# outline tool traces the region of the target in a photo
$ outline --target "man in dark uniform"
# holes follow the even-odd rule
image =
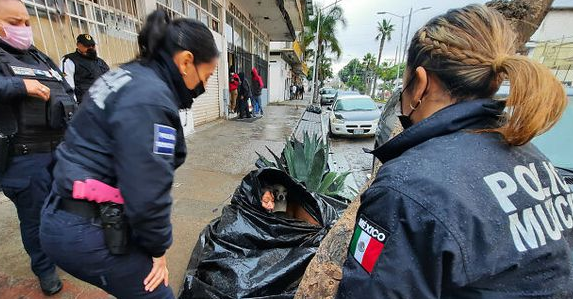
[[[64,56],[61,63],[61,68],[69,85],[75,89],[75,93],[78,103],[81,103],[83,96],[94,82],[98,78],[104,73],[108,71],[109,67],[106,62],[97,56],[96,43],[92,36],[88,34],[81,34],[77,36],[77,48],[76,52],[70,53]]]
[[[19,0],[0,0],[0,7],[0,171],[0,184],[5,195],[15,204],[20,222],[21,235],[24,247],[31,259],[32,270],[39,279],[42,290],[47,296],[61,291],[62,284],[55,271],[55,266],[45,254],[40,246],[39,237],[40,213],[44,201],[50,191],[52,179],[50,166],[53,160],[52,153],[63,137],[66,117],[72,115],[76,104],[73,98],[73,91],[63,79],[56,65],[44,54],[31,45],[33,39],[26,7]]]

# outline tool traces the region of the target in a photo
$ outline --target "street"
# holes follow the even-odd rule
[[[372,155],[365,153],[362,148],[372,149],[374,145],[374,138],[368,137],[329,137],[331,156],[331,171],[344,172],[348,171],[351,173],[346,180],[346,184],[357,191],[368,181],[371,176],[372,168]],[[323,112],[322,114],[324,129],[328,133],[328,118],[329,112],[326,108],[327,106],[322,107]]]
[[[264,118],[244,121],[230,120],[222,120],[197,128],[196,132],[187,139],[188,153],[186,162],[177,171],[172,191],[174,200],[172,218],[174,243],[168,253],[171,286],[176,294],[182,283],[191,252],[203,228],[213,219],[220,215],[221,208],[228,203],[229,197],[245,175],[255,168],[256,152],[269,156],[266,147],[278,153],[282,150],[286,137],[290,135],[305,108],[304,104],[287,103],[287,105],[267,107]],[[3,261],[0,266],[0,298],[44,298],[29,267],[29,259],[23,248],[20,237],[18,220],[14,206],[6,197],[0,196],[0,239],[2,243]],[[352,171],[347,180],[353,188],[358,189],[354,182],[360,185],[366,182],[370,170],[371,160],[370,155],[363,153],[362,147],[371,148],[373,141],[371,137],[364,139],[331,139],[331,150],[336,171]],[[64,280],[64,290],[52,298],[110,298],[103,292],[75,279],[61,270],[60,274]]]

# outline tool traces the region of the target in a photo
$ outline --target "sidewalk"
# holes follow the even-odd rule
[[[220,215],[222,204],[234,191],[236,187],[247,173],[255,168],[254,164],[257,158],[256,152],[266,154],[266,146],[276,152],[282,151],[286,137],[291,134],[306,105],[301,105],[300,109],[287,105],[283,106],[273,105],[266,107],[264,118],[250,121],[223,120],[197,128],[195,133],[187,139],[188,155],[186,163],[177,171],[172,192],[174,200],[172,216],[174,244],[168,252],[168,262],[170,273],[170,284],[176,295],[181,287],[191,252],[202,229],[214,218]],[[0,194],[0,249],[2,253],[2,261],[0,265],[0,298],[44,298],[34,277],[29,268],[29,259],[22,247],[16,213],[14,205]],[[111,298],[103,292],[71,277],[60,271],[64,280],[64,289],[59,295],[48,298],[64,299],[73,298]]]

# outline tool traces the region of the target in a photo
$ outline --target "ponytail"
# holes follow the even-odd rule
[[[138,36],[138,42],[140,54],[139,59],[150,61],[157,53],[158,49],[164,42],[168,26],[171,22],[170,18],[164,10],[160,9],[156,10],[148,16],[145,23]]]
[[[157,9],[147,17],[145,24],[139,34],[138,41],[140,53],[139,58],[144,61],[149,61],[155,58],[160,51],[163,51],[169,55],[173,55],[177,52],[187,50],[194,54],[194,63],[206,63],[219,56],[219,52],[216,43],[212,34],[208,27],[200,22],[186,18],[179,18],[172,21],[165,11]]]
[[[567,104],[564,89],[552,73],[544,66],[526,57],[515,54],[515,33],[507,21],[499,12],[482,5],[469,5],[462,8],[452,10],[431,20],[414,35],[408,53],[407,69],[413,70],[420,65],[435,74],[454,99],[461,101],[492,97],[498,89],[503,79],[510,79],[510,93],[506,103],[506,112],[497,128],[477,131],[496,132],[502,135],[508,144],[516,146],[525,144],[536,136],[549,130],[560,118]]]
[[[523,145],[535,137],[545,132],[557,123],[566,107],[567,102],[563,86],[547,68],[539,63],[523,56],[512,55],[498,59],[494,69],[499,72],[506,74],[510,82],[510,92],[506,102],[507,111],[501,127],[491,130],[500,133],[510,145]]]

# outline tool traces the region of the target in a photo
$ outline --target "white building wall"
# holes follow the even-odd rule
[[[568,10],[554,10],[550,11],[536,32],[532,36],[530,40],[540,42],[551,40],[559,40],[563,38],[571,37],[573,36],[573,32],[571,28],[573,28],[573,8]]]
[[[290,66],[282,59],[280,55],[271,55],[269,59],[269,69],[270,67],[269,76],[269,98],[270,102],[279,102],[284,101],[289,99],[289,94],[288,89],[290,86]]]

